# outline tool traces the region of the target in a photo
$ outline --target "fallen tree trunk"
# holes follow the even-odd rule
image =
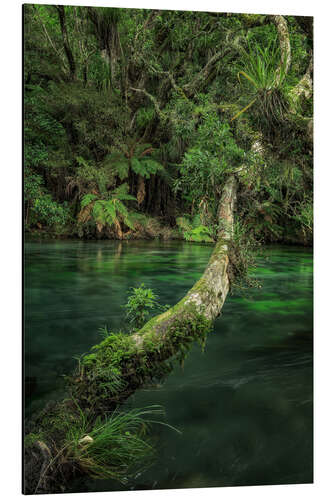
[[[156,337],[161,336],[165,339],[166,337],[165,332],[179,316],[186,315],[194,310],[197,314],[202,315],[209,321],[213,322],[219,314],[223,305],[229,289],[229,281],[227,272],[228,264],[228,243],[232,237],[233,227],[233,214],[236,195],[236,180],[233,175],[228,180],[224,187],[218,211],[219,217],[219,226],[218,241],[203,275],[189,291],[183,299],[173,307],[166,312],[152,319],[137,333],[133,335],[133,337],[138,346],[144,345],[145,336],[154,333]]]
[[[224,186],[218,211],[219,221],[218,240],[205,271],[202,276],[182,299],[167,311],[153,318],[140,330],[132,335],[111,334],[96,347],[90,355],[84,357],[77,373],[70,380],[68,398],[59,403],[47,406],[30,424],[28,437],[30,445],[25,451],[25,493],[40,493],[65,491],[65,485],[69,479],[83,473],[76,461],[78,457],[72,454],[67,440],[69,423],[77,421],[84,415],[88,415],[92,426],[97,417],[115,408],[147,380],[162,376],[167,370],[165,363],[172,356],[182,357],[189,346],[194,340],[204,344],[207,334],[221,310],[229,290],[228,265],[228,245],[232,237],[233,229],[233,214],[236,197],[237,180],[231,175]],[[85,428],[81,441],[90,429]]]
[[[169,365],[163,363],[171,357],[176,356],[182,361],[185,353],[194,339],[203,345],[207,335],[221,310],[229,290],[228,265],[229,261],[228,252],[233,230],[233,215],[237,183],[236,178],[232,174],[225,184],[223,190],[218,211],[219,223],[218,239],[208,264],[202,276],[178,303],[165,312],[152,318],[137,332],[132,335],[111,334],[99,344],[93,348],[93,352],[83,358],[79,376],[72,379],[71,394],[79,403],[82,408],[88,408],[94,400],[94,408],[100,407],[101,413],[109,410],[110,403],[118,405],[146,381],[162,375],[169,370]],[[120,377],[119,388],[106,400],[100,388],[104,387],[110,377],[116,380]]]

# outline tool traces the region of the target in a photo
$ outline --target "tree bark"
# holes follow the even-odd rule
[[[65,10],[63,5],[57,5],[56,8],[58,12],[59,19],[62,35],[64,48],[67,58],[69,66],[70,76],[71,80],[74,80],[76,76],[76,66],[74,58],[69,42],[66,24]]]
[[[144,200],[146,195],[145,182],[144,177],[140,175],[138,177],[137,197],[138,205],[140,206]]]
[[[287,74],[289,70],[291,62],[291,50],[289,34],[287,22],[283,16],[279,15],[273,15],[272,19],[277,29],[279,40],[281,52],[281,61],[280,74],[281,76],[281,70],[285,74]]]
[[[309,99],[313,93],[313,83],[312,79],[313,67],[313,57],[311,57],[308,67],[306,72],[301,79],[297,84],[290,92],[291,102],[292,100],[291,111],[296,112],[297,105],[301,98]]]

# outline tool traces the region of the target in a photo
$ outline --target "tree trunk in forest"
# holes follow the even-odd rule
[[[273,15],[272,19],[277,29],[279,39],[281,54],[281,63],[279,71],[279,76],[281,76],[281,72],[287,74],[289,70],[291,62],[291,51],[290,40],[287,22],[283,16],[279,15]]]
[[[140,175],[138,177],[137,197],[138,205],[140,206],[144,200],[146,195],[145,182],[144,177]]]
[[[63,5],[58,5],[60,6],[56,6],[58,13],[61,30],[62,34],[63,42],[64,49],[66,54],[69,66],[70,76],[71,79],[74,80],[76,76],[76,66],[73,54],[70,45],[67,31],[65,14],[65,10]]]
[[[307,138],[311,146],[313,143],[313,117],[306,118],[301,114],[302,106],[308,100],[312,97],[313,93],[313,82],[312,78],[313,72],[313,57],[312,55],[306,72],[297,84],[293,87],[289,93],[289,98],[290,103],[289,110],[291,114],[296,120],[298,126],[305,131]]]

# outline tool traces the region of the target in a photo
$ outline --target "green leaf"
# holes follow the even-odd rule
[[[89,194],[84,195],[81,201],[81,208],[85,208],[88,205],[94,200],[96,200],[97,196],[94,194],[91,193]]]
[[[97,200],[94,205],[92,213],[93,219],[101,223],[105,223],[104,203],[104,201],[102,200]]]
[[[116,218],[116,207],[114,202],[113,201],[109,201],[105,203],[104,207],[106,215],[106,222],[110,225],[112,225],[114,222]]]
[[[144,163],[137,158],[136,159],[135,157],[131,159],[131,165],[132,169],[135,173],[144,177],[145,177],[147,172],[144,166]]]

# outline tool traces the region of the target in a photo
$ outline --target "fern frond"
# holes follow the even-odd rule
[[[131,216],[126,216],[128,217],[124,217],[124,221],[125,225],[129,227],[130,229],[135,230],[135,226],[134,223],[130,217]]]
[[[135,157],[131,159],[131,167],[132,169],[135,173],[144,177],[145,176],[147,172],[145,168],[144,163],[137,158]]]
[[[117,176],[122,180],[126,179],[128,176],[129,164],[127,159],[125,159],[123,154],[119,152],[113,152],[108,154],[104,160],[103,163],[104,168],[110,171]]]
[[[117,216],[116,213],[116,205],[113,201],[109,201],[105,203],[104,208],[105,212],[105,216],[106,222],[110,225],[112,225],[114,222]]]
[[[125,180],[128,177],[129,165],[127,161],[121,161],[114,165],[114,171],[121,181]]]
[[[145,144],[137,144],[135,150],[135,156],[137,157],[141,155],[147,151],[151,151],[153,149],[151,144],[147,144],[147,143]]]
[[[90,166],[84,158],[80,156],[78,156],[77,155],[76,160],[79,165],[84,167],[89,168]]]
[[[123,217],[127,217],[128,215],[128,211],[126,207],[121,201],[117,200],[115,200],[115,210],[120,213]]]
[[[92,214],[93,218],[98,222],[102,223],[103,225],[105,222],[105,221],[104,203],[106,203],[102,200],[97,200],[94,205],[93,207]]]
[[[164,169],[163,165],[155,160],[154,160],[150,158],[146,158],[148,159],[141,160],[141,162],[149,175],[150,177],[150,174],[155,174],[158,172],[164,171]]]
[[[129,187],[127,183],[124,183],[118,187],[112,192],[112,196],[113,198],[117,198],[119,200],[134,200],[135,202],[136,198],[133,196],[128,194]]]
[[[90,193],[85,195],[84,195],[81,201],[81,207],[82,209],[89,205],[93,200],[96,200],[97,196],[97,195]]]

